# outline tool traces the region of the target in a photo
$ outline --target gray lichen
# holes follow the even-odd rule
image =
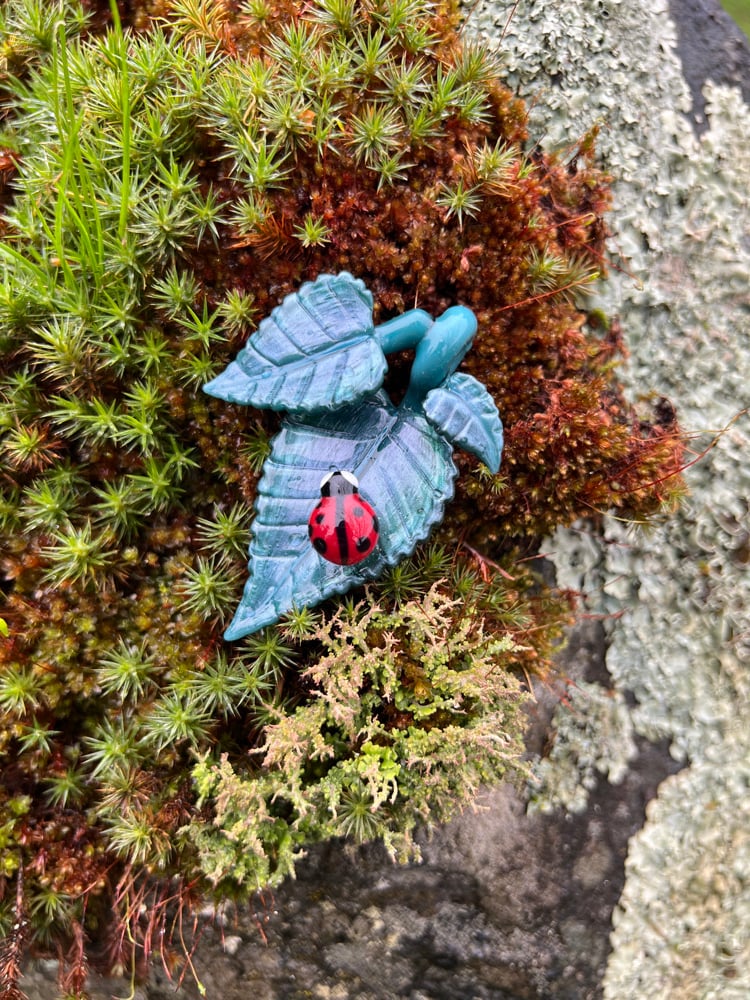
[[[674,757],[692,765],[686,772],[665,782],[632,849],[606,984],[606,997],[746,997],[750,990],[750,961],[745,950],[750,936],[750,840],[746,831],[748,744],[742,735],[750,722],[750,539],[749,402],[750,368],[750,113],[738,92],[708,84],[705,89],[708,130],[697,140],[685,115],[692,103],[674,50],[676,38],[665,0],[576,0],[513,2],[498,0],[478,5],[470,20],[473,30],[495,41],[502,53],[513,86],[535,101],[532,122],[534,137],[547,146],[569,146],[593,124],[601,124],[599,148],[604,164],[615,178],[611,249],[619,266],[602,292],[602,308],[621,315],[631,355],[623,374],[634,397],[647,384],[674,401],[690,438],[687,477],[690,493],[680,510],[648,533],[610,518],[600,538],[559,531],[553,542],[560,581],[586,591],[593,611],[610,615],[608,665],[616,690],[635,694],[632,721],[639,735],[669,740]],[[567,753],[544,766],[545,786],[569,807],[579,803],[591,772],[580,740],[566,739]],[[595,740],[589,726],[562,716],[557,729]],[[571,762],[578,764],[579,784],[571,787]]]
[[[647,825],[631,842],[627,866],[627,880],[615,918],[614,945],[605,983],[606,1000],[621,1000],[625,997],[698,998],[705,1000],[745,1000],[748,995],[748,971],[750,967],[750,762],[747,743],[737,743],[730,749],[733,754],[722,762],[702,761],[663,782],[657,799],[650,804]]]
[[[580,681],[571,687],[565,703],[557,713],[554,722],[555,735],[552,750],[536,767],[530,802],[532,808],[547,812],[559,806],[575,812],[585,808],[589,791],[595,787],[599,776],[604,776],[613,784],[620,783],[627,772],[628,764],[638,751],[633,736],[633,724],[630,711],[621,692],[607,689],[598,684]]]

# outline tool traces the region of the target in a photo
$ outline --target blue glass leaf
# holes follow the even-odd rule
[[[208,394],[231,402],[265,408],[307,413],[331,409],[356,400],[380,388],[387,366],[384,355],[374,331],[372,316],[373,299],[363,282],[345,271],[335,275],[323,275],[291,294],[262,323],[224,372],[203,387]]]
[[[456,472],[450,445],[419,412],[395,407],[383,391],[362,402],[315,418],[290,418],[275,439],[260,482],[249,559],[250,576],[236,614],[224,637],[233,641],[275,621],[293,607],[311,606],[377,576],[412,551],[442,517],[445,503],[452,497]],[[354,566],[338,566],[321,558],[310,543],[307,531],[309,515],[320,497],[320,481],[326,473],[343,468],[357,475],[361,495],[375,508],[380,524],[379,542],[371,555]]]
[[[503,445],[503,427],[494,401],[483,385],[470,375],[460,373],[451,375],[441,386],[430,391],[424,400],[424,411],[429,421],[455,445],[477,456],[494,474],[499,470]]]

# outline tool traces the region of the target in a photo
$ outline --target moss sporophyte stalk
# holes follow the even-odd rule
[[[596,169],[593,136],[574,137],[564,156],[543,155],[527,133],[525,108],[501,83],[495,57],[461,39],[453,7],[416,0],[319,0],[315,3],[182,0],[117,9],[98,2],[7,0],[0,11],[2,92],[0,260],[0,530],[4,633],[0,635],[0,844],[1,983],[12,996],[21,953],[29,947],[66,955],[65,989],[82,992],[87,958],[141,973],[154,948],[169,950],[170,907],[196,912],[207,899],[243,899],[286,876],[306,844],[325,837],[383,838],[395,856],[414,856],[414,827],[447,819],[484,782],[522,773],[526,679],[550,674],[553,650],[571,613],[572,597],[548,590],[522,561],[551,528],[608,510],[641,519],[671,500],[677,488],[682,441],[668,406],[636,413],[617,385],[618,323],[587,312],[585,289],[603,270],[607,179]],[[372,292],[376,326],[415,308],[435,317],[460,302],[476,315],[477,333],[459,374],[483,383],[506,424],[502,471],[483,471],[475,456],[456,451],[456,493],[431,537],[375,581],[313,608],[300,606],[233,645],[221,640],[246,580],[246,550],[260,474],[281,421],[274,412],[212,400],[200,388],[223,371],[281,299],[318,277],[349,271]],[[396,405],[408,390],[412,358],[391,354],[385,389]]]

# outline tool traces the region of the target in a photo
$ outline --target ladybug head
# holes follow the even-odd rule
[[[320,487],[321,496],[325,497],[332,496],[350,495],[358,492],[358,479],[351,472],[347,471],[337,470],[326,475],[321,482]]]

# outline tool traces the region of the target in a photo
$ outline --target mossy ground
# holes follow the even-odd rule
[[[568,597],[547,592],[520,559],[553,527],[609,509],[641,519],[673,496],[682,452],[678,427],[667,403],[639,416],[625,401],[615,375],[621,352],[616,322],[585,313],[585,289],[604,265],[608,181],[594,166],[594,136],[573,137],[567,155],[555,158],[528,147],[524,106],[498,82],[498,68],[482,49],[461,43],[453,8],[410,0],[230,3],[184,0],[146,5],[129,12],[124,34],[103,6],[10,0],[0,18],[0,57],[4,90],[0,428],[3,465],[0,523],[8,636],[0,649],[2,920],[10,930],[1,976],[12,997],[16,961],[25,944],[69,949],[70,990],[80,990],[86,952],[109,968],[147,958],[171,910],[193,907],[207,892],[240,898],[287,873],[305,842],[331,836],[384,837],[396,853],[409,851],[414,823],[447,818],[481,781],[522,769],[523,698],[529,674],[544,674],[571,608]],[[458,495],[436,540],[371,588],[314,612],[303,611],[233,647],[221,644],[221,631],[239,596],[255,486],[277,418],[207,399],[199,388],[228,362],[262,317],[303,280],[346,269],[363,279],[376,297],[376,322],[416,305],[436,314],[459,301],[476,311],[480,331],[464,367],[488,385],[507,427],[503,470],[493,478],[462,457]],[[388,388],[398,396],[410,359],[395,363]]]

